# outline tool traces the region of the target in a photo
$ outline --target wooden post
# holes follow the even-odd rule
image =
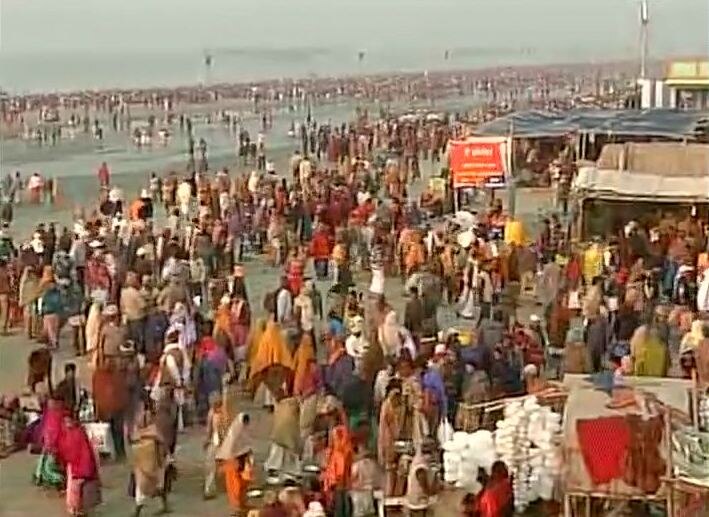
[[[673,475],[673,452],[671,418],[671,412],[669,408],[665,408],[665,438],[667,442],[666,474],[667,482],[667,513],[668,517],[674,517],[674,495],[673,490],[674,486]]]
[[[699,431],[699,397],[698,380],[697,373],[696,369],[693,369],[691,374],[692,378],[692,401],[693,423],[695,430]]]

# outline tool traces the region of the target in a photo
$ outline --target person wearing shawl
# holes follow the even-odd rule
[[[293,301],[295,319],[298,324],[301,331],[310,334],[312,341],[315,342],[315,335],[314,328],[315,318],[319,308],[315,304],[313,295],[315,291],[312,280],[306,280],[299,295]]]
[[[330,435],[329,446],[326,452],[325,468],[322,474],[323,489],[332,515],[336,517],[350,517],[352,513],[352,504],[348,493],[350,486],[352,465],[354,460],[354,453],[349,432],[346,426],[338,425],[332,429]]]
[[[143,421],[138,424],[132,446],[132,469],[129,487],[129,493],[135,500],[135,509],[133,517],[139,517],[145,504],[150,497],[161,497],[163,513],[168,511],[167,495],[170,489],[170,481],[168,477],[169,463],[169,449],[172,438],[172,429],[168,429],[160,422],[161,418],[157,413],[152,416],[147,410],[144,414]]]
[[[169,320],[169,326],[166,334],[172,330],[179,330],[179,345],[186,350],[191,350],[197,339],[197,335],[194,318],[185,304],[179,302],[174,305],[173,312]]]
[[[249,299],[245,281],[245,269],[243,265],[239,264],[235,264],[233,267],[233,273],[229,283],[229,292],[234,297],[239,297],[248,302]]]
[[[258,318],[250,330],[249,334],[246,341],[246,360],[242,368],[240,368],[239,377],[240,382],[245,382],[247,379],[249,374],[250,366],[253,362],[262,336],[265,331],[267,322],[267,318]]]
[[[283,369],[289,372],[293,372],[293,359],[283,337],[280,325],[271,318],[267,323],[264,331],[260,338],[256,349],[251,357],[251,361],[249,365],[249,382],[253,390],[257,388],[259,384],[267,379],[269,373],[274,370]]]
[[[231,300],[228,295],[224,295],[221,299],[214,318],[213,337],[222,349],[232,351],[235,342],[235,338],[232,332],[233,326],[233,321],[231,306]]]
[[[59,444],[63,428],[63,420],[65,409],[62,401],[54,398],[48,401],[43,413],[41,423],[41,443],[42,451],[34,475],[34,481],[38,486],[59,489],[65,488],[65,471],[59,455]]]
[[[345,346],[341,337],[334,336],[329,343],[329,355],[324,376],[326,391],[340,399],[344,391],[344,386],[346,381],[353,373],[355,369],[354,359],[350,355],[346,353]]]
[[[684,335],[681,341],[679,350],[680,356],[686,353],[693,352],[705,338],[704,333],[704,322],[701,320],[694,320],[691,324],[691,328],[689,332]]]
[[[249,431],[250,419],[248,414],[239,413],[230,424],[220,444],[215,453],[215,458],[221,465],[220,469],[225,475],[227,495],[232,512],[236,514],[245,507],[246,492],[249,484],[252,479],[252,472],[253,468],[251,450],[251,439]]]
[[[437,429],[440,420],[448,414],[448,399],[442,373],[443,363],[446,354],[445,345],[436,345],[436,354],[432,360],[427,364],[423,374],[421,383],[427,403],[426,411],[429,421],[429,425],[431,429]]]
[[[67,470],[67,479],[66,502],[68,513],[72,516],[84,515],[88,511],[100,503],[101,497],[98,467],[94,450],[87,434],[82,425],[70,415],[64,415],[64,428],[58,443],[58,454]]]
[[[401,325],[397,322],[397,315],[394,310],[390,310],[384,318],[384,322],[378,327],[378,341],[385,357],[389,357],[398,358],[401,352],[403,346],[402,329]]]
[[[660,341],[654,328],[647,325],[643,325],[636,330],[630,341],[630,347],[635,376],[666,377],[669,368],[670,360],[666,345]]]
[[[203,495],[206,500],[215,496],[216,489],[216,476],[217,472],[216,455],[227,433],[229,424],[226,408],[224,406],[220,392],[212,392],[209,397],[209,403],[210,407],[207,417],[207,430],[206,439],[204,444],[205,454],[205,479],[203,487]]]
[[[696,353],[700,345],[705,340],[704,331],[704,322],[700,320],[694,320],[691,325],[691,329],[682,338],[679,348],[680,367],[682,368],[684,378],[691,378],[691,373],[696,367]]]
[[[294,372],[293,393],[300,401],[300,421],[301,439],[305,442],[312,432],[315,421],[318,401],[322,386],[322,380],[319,366],[316,361],[315,353],[310,334],[303,333],[294,357]]]
[[[209,407],[208,400],[213,393],[220,393],[222,388],[222,379],[229,369],[229,361],[226,353],[222,347],[218,345],[209,331],[209,324],[205,322],[205,331],[198,345],[197,353],[198,363],[196,382],[197,401],[197,412],[203,422]]]
[[[235,360],[240,363],[244,361],[246,356],[246,343],[249,332],[251,321],[251,309],[248,301],[243,294],[237,293],[231,305],[231,333],[233,340]]]
[[[392,379],[386,388],[387,392],[379,413],[379,424],[377,438],[377,454],[379,465],[384,469],[386,477],[385,486],[385,495],[393,494],[396,478],[397,457],[395,453],[395,442],[401,438],[405,410],[402,397],[401,384],[400,379]]]

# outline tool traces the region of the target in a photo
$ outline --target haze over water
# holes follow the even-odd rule
[[[476,67],[502,65],[600,61],[636,58],[638,51],[638,1],[632,0],[205,0],[2,0],[0,7],[0,88],[14,92],[195,84],[205,79],[204,54],[206,48],[213,54],[212,82],[316,75],[323,76],[386,71]],[[651,26],[651,57],[706,55],[709,48],[709,2],[705,0],[650,0]],[[356,53],[366,51],[366,58],[359,64]],[[450,59],[444,60],[445,50],[450,50]]]

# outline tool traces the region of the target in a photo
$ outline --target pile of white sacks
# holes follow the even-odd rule
[[[561,415],[546,407],[540,406],[533,395],[522,400],[509,402],[504,409],[504,418],[496,423],[497,430],[493,433],[483,430],[472,433],[454,432],[452,439],[443,444],[444,478],[446,482],[470,492],[476,493],[482,488],[477,481],[478,468],[484,468],[489,474],[493,463],[498,459],[504,462],[512,475],[516,510],[523,511],[532,502],[540,498],[544,500],[552,499],[555,484],[559,477],[562,463],[560,442],[561,428]]]

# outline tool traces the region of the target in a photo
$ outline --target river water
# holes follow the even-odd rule
[[[399,70],[452,69],[505,65],[600,61],[635,58],[638,54],[638,2],[629,0],[289,0],[145,0],[3,0],[1,15],[0,88],[14,92],[145,86],[169,86],[207,81],[239,81],[281,77],[326,76]],[[650,56],[707,54],[709,3],[704,0],[682,0],[675,2],[650,1]],[[205,52],[214,58],[208,72],[204,64]]]

